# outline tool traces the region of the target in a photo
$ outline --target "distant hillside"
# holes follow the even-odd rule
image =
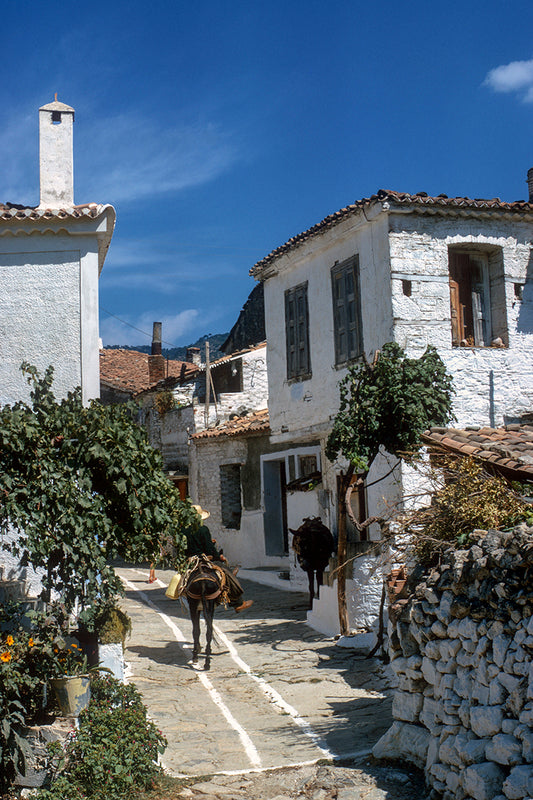
[[[228,336],[228,332],[220,334],[206,335],[201,337],[195,342],[187,346],[171,348],[162,348],[162,352],[165,357],[174,360],[184,361],[186,358],[187,347],[199,347],[201,351],[201,360],[205,362],[205,341],[208,340],[210,345],[210,360],[213,361],[224,356],[226,354],[219,349]],[[151,353],[151,345],[128,346],[122,345],[106,345],[105,349],[116,349],[135,350],[140,352]]]

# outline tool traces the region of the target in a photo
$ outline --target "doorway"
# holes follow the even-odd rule
[[[263,460],[264,516],[265,552],[267,556],[284,556],[288,554],[287,508],[286,493],[286,482],[285,460]]]

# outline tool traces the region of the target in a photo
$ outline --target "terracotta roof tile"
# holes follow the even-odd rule
[[[101,349],[100,354],[100,380],[108,386],[135,394],[157,384],[151,384],[149,377],[149,355],[140,351],[121,349]],[[198,371],[197,366],[191,363],[174,360],[167,360],[166,365],[169,377],[181,377],[183,367],[185,367],[184,373],[186,378]]]
[[[504,471],[515,473],[514,477],[520,479],[533,480],[533,438],[531,434],[531,425],[513,425],[498,429],[486,427],[481,429],[469,430],[449,429],[442,435],[442,429],[431,429],[424,434],[423,438],[426,443],[451,452],[475,457],[489,462]]]
[[[233,352],[220,358],[215,361],[210,362],[210,368],[218,367],[217,366],[230,361],[235,358],[243,355],[250,352],[266,347],[267,343],[266,340],[255,345],[248,347],[244,349]],[[201,364],[201,369],[205,370],[205,364]]]
[[[395,206],[404,208],[410,206],[413,211],[418,211],[423,213],[426,208],[431,208],[432,213],[451,211],[476,211],[480,214],[486,214],[495,211],[503,211],[518,215],[533,215],[533,203],[523,201],[505,202],[498,198],[486,199],[473,199],[466,197],[449,197],[444,194],[436,196],[430,196],[424,192],[413,194],[397,192],[392,190],[380,190],[369,198],[363,198],[327,216],[322,220],[307,230],[291,238],[284,244],[275,249],[251,268],[250,274],[258,277],[262,269],[278,257],[295,248],[315,235],[323,233],[349,217],[358,213],[362,210],[378,203],[388,203],[393,210]]]
[[[229,437],[234,437],[244,435],[265,434],[270,431],[268,408],[251,413],[246,416],[233,419],[221,424],[215,428],[211,428],[195,433],[190,437],[194,440],[200,440]]]
[[[3,204],[0,203],[0,220],[8,221],[29,219],[33,221],[38,221],[44,219],[64,219],[69,217],[76,218],[86,217],[95,218],[101,214],[105,207],[104,205],[93,203],[84,204],[61,209],[41,209],[37,207],[26,207],[21,205],[9,203]]]

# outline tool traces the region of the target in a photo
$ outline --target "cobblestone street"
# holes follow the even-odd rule
[[[179,602],[166,599],[164,592],[172,573],[158,571],[156,583],[147,584],[148,571],[131,567],[118,570],[126,585],[125,609],[131,617],[133,629],[126,653],[128,675],[142,693],[150,714],[170,742],[162,760],[168,775],[205,778],[181,789],[177,796],[195,798],[239,797],[284,800],[301,797],[317,800],[388,800],[425,797],[418,773],[395,766],[373,764],[369,756],[373,745],[391,723],[390,702],[380,662],[367,659],[341,647],[305,625],[307,596],[242,579],[246,597],[254,600],[253,607],[239,616],[229,609],[217,608],[211,671],[195,670],[190,663],[192,637],[188,609]]]

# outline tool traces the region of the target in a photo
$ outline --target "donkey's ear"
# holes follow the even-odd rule
[[[297,533],[297,530],[291,529],[289,527],[289,530],[293,535]]]

